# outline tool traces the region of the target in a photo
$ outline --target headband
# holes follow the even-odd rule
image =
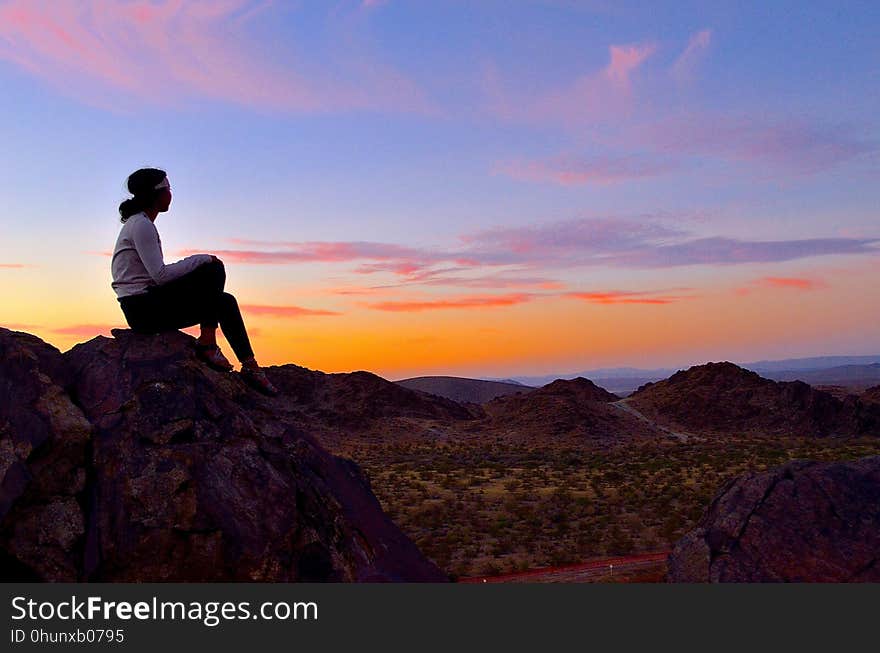
[[[170,184],[169,184],[167,176],[163,178],[162,182],[153,187],[155,188],[153,189],[170,188]]]

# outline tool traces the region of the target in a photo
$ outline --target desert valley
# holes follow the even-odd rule
[[[697,526],[718,493],[733,481],[796,460],[851,461],[880,453],[880,385],[855,393],[822,391],[801,381],[773,381],[729,362],[712,362],[682,370],[620,398],[585,378],[559,379],[538,388],[439,376],[430,393],[362,371],[329,374],[291,364],[267,368],[281,395],[269,399],[246,388],[233,373],[214,372],[193,358],[191,336],[175,331],[148,337],[120,329],[61,352],[30,334],[0,329],[2,364],[3,521],[0,536],[5,573],[12,578],[55,580],[117,580],[230,578],[351,580],[375,577],[461,580],[530,572],[529,581],[543,579],[533,571],[615,557],[658,555],[634,574],[597,575],[595,580],[664,581],[668,573],[665,554]]]

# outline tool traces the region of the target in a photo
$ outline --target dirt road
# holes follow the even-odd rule
[[[611,405],[631,414],[641,420],[647,423],[655,429],[665,434],[676,438],[683,443],[688,441],[688,434],[674,431],[651,420],[628,403],[628,399],[626,398],[610,403]]]
[[[457,580],[461,583],[506,583],[529,582],[543,583],[552,582],[587,582],[594,581],[604,576],[610,579],[615,575],[656,567],[661,568],[665,566],[669,551],[664,551],[632,556],[610,558],[572,565],[542,568],[493,576],[482,576],[464,577]]]

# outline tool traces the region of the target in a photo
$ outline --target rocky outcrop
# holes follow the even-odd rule
[[[465,378],[448,376],[425,376],[394,381],[400,386],[444,397],[463,404],[481,404],[500,396],[511,395],[519,393],[525,394],[536,389],[519,383]]]
[[[875,404],[880,404],[880,384],[866,389],[861,395],[860,398],[863,402]]]
[[[880,409],[851,394],[842,400],[800,381],[784,382],[773,381],[729,362],[719,362],[696,366],[677,372],[666,380],[642,385],[628,400],[637,410],[663,426],[694,433],[784,435],[799,437],[840,437],[864,435],[880,436]]]
[[[695,529],[677,542],[669,559],[669,581],[676,582],[880,582],[880,455],[855,461],[827,463],[797,460],[765,472],[747,474],[727,483],[712,502]]]
[[[620,398],[596,385],[591,381],[582,377],[570,380],[558,379],[540,388],[527,393],[498,397],[482,405],[488,417],[479,424],[485,431],[500,434],[511,440],[521,439],[537,443],[543,438],[557,439],[564,436],[583,440],[587,439],[602,443],[611,443],[641,437],[656,437],[656,432],[642,421],[611,404]]]
[[[191,336],[175,331],[150,336],[114,329],[114,338],[98,337],[62,353],[33,336],[0,328],[0,568],[5,579],[82,581],[442,581],[447,579],[383,513],[359,467],[352,461],[329,454],[289,409],[290,394],[267,398],[246,386],[235,373],[214,372],[195,359]],[[269,367],[269,376],[281,389],[282,379]]]

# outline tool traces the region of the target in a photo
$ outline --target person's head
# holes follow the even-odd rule
[[[127,189],[134,197],[124,200],[119,206],[120,219],[123,223],[132,215],[148,209],[153,209],[159,212],[166,212],[170,205],[172,197],[171,190],[165,171],[154,168],[142,168],[131,174],[127,180]]]

